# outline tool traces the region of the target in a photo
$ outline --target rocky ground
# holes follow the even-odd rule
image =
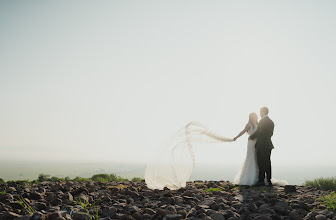
[[[144,182],[113,182],[103,183],[88,181],[83,183],[71,182],[46,182],[30,185],[26,183],[9,183],[0,186],[4,190],[0,195],[0,220],[20,219],[25,220],[58,220],[73,219],[77,220],[96,219],[193,219],[217,220],[254,219],[260,220],[283,219],[292,219],[296,220],[303,219],[311,220],[316,219],[320,220],[327,219],[336,220],[335,213],[328,211],[319,198],[331,192],[298,186],[252,187],[236,187],[231,182],[219,181],[193,182],[188,183],[187,187],[174,191],[168,189],[162,190],[149,190]],[[19,200],[20,196],[28,206],[23,208],[24,204],[20,204]],[[220,188],[212,192],[208,190],[212,188]],[[31,206],[31,214],[27,211]]]

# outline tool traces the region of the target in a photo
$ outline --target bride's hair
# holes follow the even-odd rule
[[[249,115],[249,119],[248,124],[251,124],[254,128],[254,124],[258,125],[258,118],[257,114],[253,112],[254,113],[250,113]]]

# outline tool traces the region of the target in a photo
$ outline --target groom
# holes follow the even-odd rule
[[[270,158],[272,149],[274,148],[273,144],[271,140],[272,134],[273,136],[274,125],[273,121],[268,117],[268,113],[269,111],[267,107],[264,107],[260,109],[260,113],[261,119],[258,126],[257,131],[248,138],[251,140],[257,138],[257,141],[255,145],[257,158],[257,162],[259,169],[259,178],[257,183],[256,186],[264,186],[265,184],[265,172],[269,186],[272,186],[271,177],[271,162]]]

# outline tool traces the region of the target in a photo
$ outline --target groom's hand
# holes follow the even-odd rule
[[[248,140],[251,140],[251,137],[249,135]]]

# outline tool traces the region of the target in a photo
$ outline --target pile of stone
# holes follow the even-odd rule
[[[0,193],[0,220],[10,220],[14,219],[27,220],[60,220],[73,219],[78,220],[107,219],[163,219],[168,220],[180,219],[231,220],[245,219],[268,220],[277,219],[336,220],[336,215],[325,206],[319,198],[329,194],[329,191],[322,191],[311,187],[293,186],[256,187],[242,186],[236,186],[228,181],[204,181],[188,182],[186,187],[175,191],[167,189],[161,190],[149,190],[144,182],[110,182],[106,183],[87,181],[82,183],[74,182],[43,182],[39,184],[32,184],[11,182],[0,186],[5,192]]]

